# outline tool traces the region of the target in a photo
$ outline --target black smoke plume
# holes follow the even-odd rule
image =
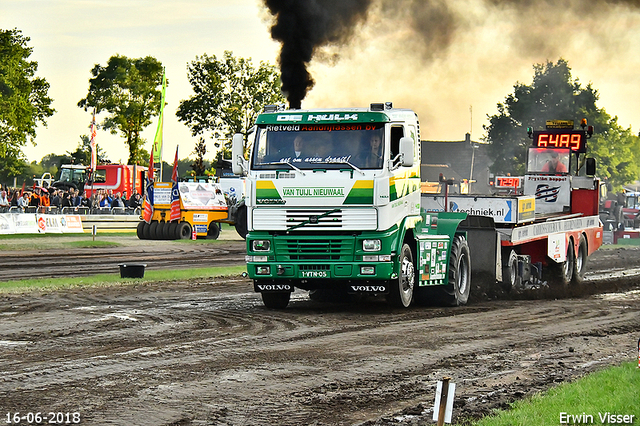
[[[291,108],[300,109],[302,101],[308,92],[314,85],[314,81],[307,69],[308,65],[317,49],[322,46],[345,43],[353,33],[357,23],[364,20],[371,0],[265,0],[265,4],[275,18],[275,22],[271,29],[272,38],[282,43],[279,61],[281,71],[282,89],[287,97]]]

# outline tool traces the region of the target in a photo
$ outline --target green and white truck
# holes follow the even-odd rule
[[[421,207],[420,176],[420,126],[416,112],[380,103],[364,108],[309,110],[288,110],[270,105],[259,116],[249,137],[250,157],[245,159],[243,135],[234,135],[232,152],[232,172],[246,178],[247,272],[268,308],[286,308],[295,289],[309,290],[311,296],[325,292],[382,295],[393,305],[406,308],[414,302],[459,305],[467,303],[473,277],[474,285],[483,281],[516,283],[521,270],[540,256],[527,252],[526,238],[513,245],[493,217],[457,212],[440,211],[428,212]],[[522,200],[514,199],[515,209],[520,205],[522,221],[506,224],[508,230],[534,222],[533,196]],[[563,233],[561,252],[583,234],[575,229]],[[575,268],[575,258],[567,251],[551,261]],[[575,241],[576,253],[584,258],[599,246],[597,242],[581,252]],[[587,222],[594,232],[581,230],[592,240],[599,225],[596,212],[596,222]],[[538,240],[548,238],[546,234],[531,242],[533,252],[542,250]],[[546,249],[544,255],[554,255]]]

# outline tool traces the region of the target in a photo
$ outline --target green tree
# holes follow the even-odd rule
[[[255,68],[250,59],[236,58],[231,51],[225,51],[222,59],[217,59],[215,55],[211,56],[205,55],[196,58],[188,67],[188,77],[195,94],[188,99],[180,102],[176,116],[188,126],[194,136],[209,132],[216,141],[215,148],[225,147],[230,150],[231,139],[234,133],[242,133],[246,136],[258,115],[265,105],[283,103],[285,100],[280,90],[281,84],[278,72],[274,66],[261,61],[259,67]],[[225,139],[220,143],[220,138]]]
[[[19,29],[5,30],[0,30],[0,141],[0,180],[5,181],[12,177],[22,175],[25,169],[24,154],[21,149],[29,142],[35,145],[36,129],[38,124],[46,125],[46,119],[56,111],[51,107],[52,99],[48,96],[49,84],[44,78],[34,76],[38,67],[37,62],[27,60],[34,49],[28,46],[30,38],[22,35]]]
[[[95,108],[97,114],[106,110],[109,114],[100,126],[114,134],[120,133],[126,141],[129,151],[128,164],[141,164],[147,159],[143,156],[141,148],[145,141],[140,135],[141,131],[152,122],[152,118],[159,115],[160,111],[163,65],[156,59],[149,56],[144,58],[132,59],[119,55],[115,55],[110,58],[106,66],[96,65],[91,72],[93,77],[89,81],[90,85],[87,96],[78,102],[78,106],[85,109]]]
[[[79,141],[75,151],[67,151],[67,157],[71,157],[74,164],[82,164],[87,166],[91,166],[91,152],[90,137],[87,135],[80,135],[80,141]],[[110,163],[103,149],[98,145],[96,145],[97,155],[98,164],[103,162]]]
[[[201,137],[197,143],[193,152],[196,156],[195,161],[190,165],[196,176],[204,176],[206,168],[204,161],[204,156],[206,153],[206,144],[204,138]]]
[[[615,187],[637,179],[639,154],[633,154],[633,146],[638,143],[637,138],[632,135],[630,129],[625,130],[618,125],[616,117],[612,117],[603,109],[597,107],[598,93],[590,84],[583,88],[577,79],[572,79],[571,70],[567,61],[560,58],[557,63],[535,64],[533,81],[531,85],[516,83],[513,93],[507,96],[504,103],[498,103],[498,114],[489,117],[489,125],[483,126],[487,134],[485,140],[490,143],[488,150],[494,161],[491,171],[498,174],[509,173],[519,176],[525,172],[527,151],[531,144],[526,128],[543,129],[547,120],[554,119],[572,120],[578,124],[582,118],[587,118],[588,123],[594,126],[595,134],[588,142],[587,155],[595,158],[598,165],[598,175],[607,179]]]

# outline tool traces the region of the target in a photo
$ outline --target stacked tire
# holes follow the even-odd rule
[[[191,239],[192,231],[191,225],[187,222],[165,222],[153,221],[149,223],[142,221],[138,225],[136,231],[138,238],[144,240],[164,240]]]

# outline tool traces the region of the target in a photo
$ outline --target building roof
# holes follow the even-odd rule
[[[428,170],[424,170],[423,180],[427,180],[432,181],[432,171],[436,168],[432,166],[439,165],[446,166],[457,175],[445,176],[446,178],[453,177],[464,179],[469,179],[471,174],[471,166],[473,160],[474,177],[477,177],[479,172],[483,170],[488,170],[489,166],[493,163],[487,154],[487,150],[488,144],[472,141],[468,136],[465,140],[457,141],[421,141],[421,164],[431,166]],[[424,178],[428,175],[428,179]]]

